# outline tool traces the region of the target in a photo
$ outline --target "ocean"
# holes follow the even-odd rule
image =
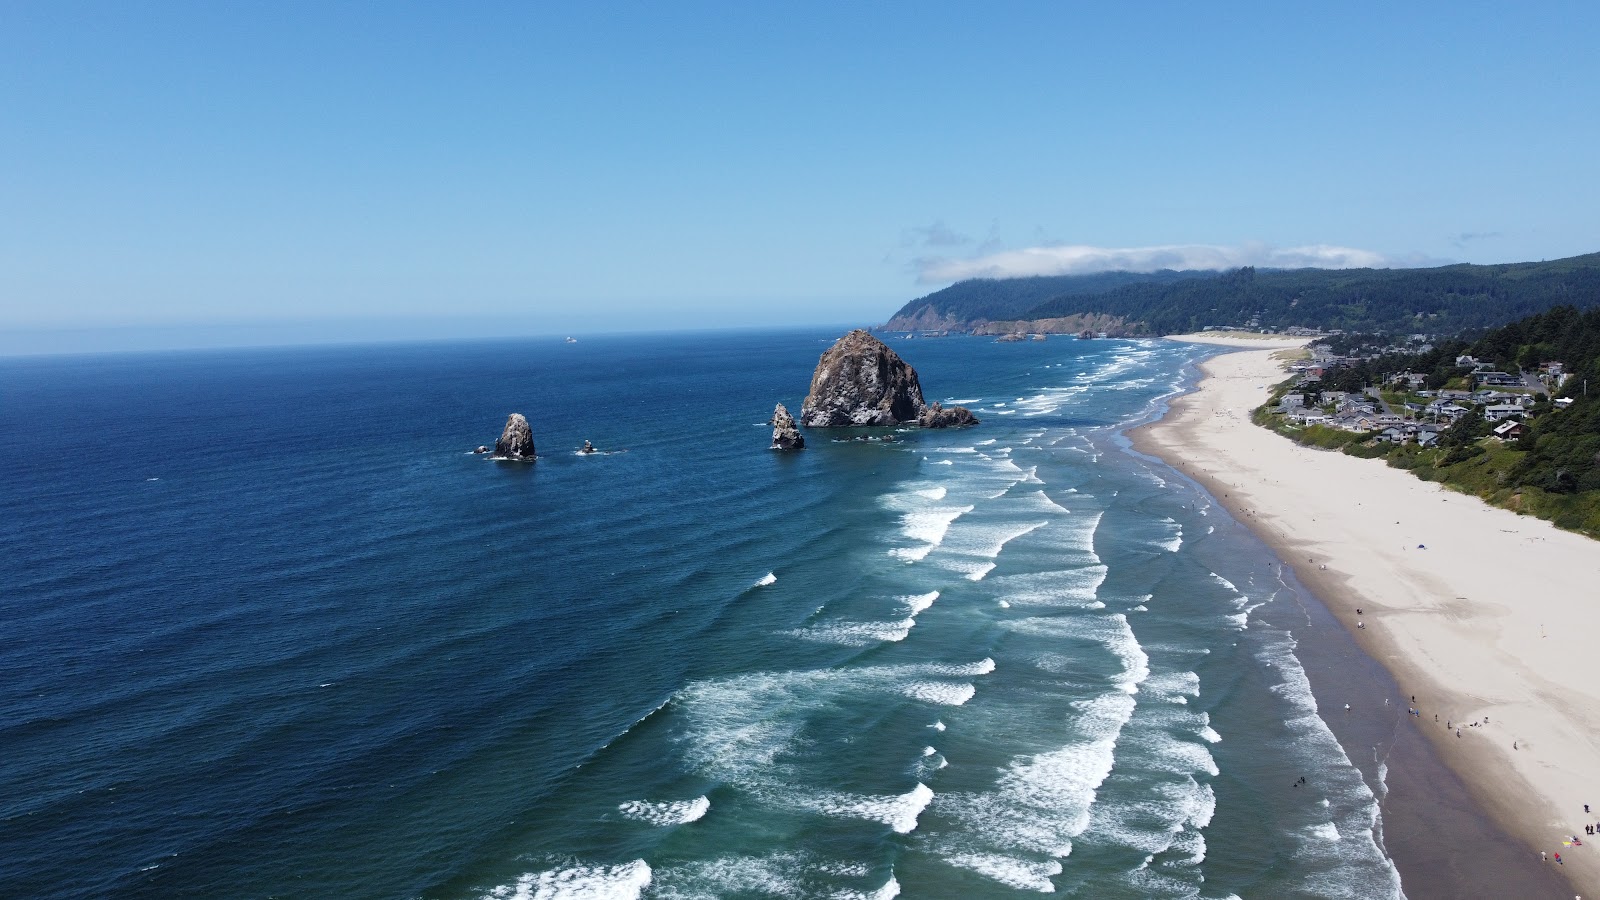
[[[1157,340],[1002,342],[970,337],[890,341],[918,369],[927,399],[969,405],[983,424],[961,431],[809,429],[802,453],[768,451],[773,404],[798,411],[817,358],[839,332],[795,330],[7,359],[0,362],[0,560],[0,894],[33,897],[691,898],[696,897],[1400,897],[1400,881],[1382,840],[1383,758],[1344,747],[1317,708],[1295,636],[1327,613],[1285,576],[1271,552],[1171,467],[1131,452],[1123,431],[1158,414],[1210,349]],[[508,464],[477,455],[514,411],[528,415],[539,461]]]

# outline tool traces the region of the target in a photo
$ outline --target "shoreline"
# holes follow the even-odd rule
[[[1417,805],[1434,803],[1443,773],[1460,781],[1477,810],[1491,819],[1470,843],[1506,840],[1522,845],[1504,864],[1524,859],[1539,882],[1566,880],[1580,891],[1600,888],[1600,835],[1585,836],[1584,824],[1600,821],[1600,805],[1586,817],[1583,804],[1600,801],[1600,749],[1589,735],[1600,735],[1600,691],[1589,685],[1585,641],[1600,623],[1600,544],[1368,460],[1307,448],[1251,423],[1249,415],[1284,376],[1274,353],[1307,341],[1197,334],[1176,339],[1234,349],[1201,362],[1202,378],[1192,391],[1172,399],[1165,416],[1126,432],[1134,450],[1159,458],[1196,482],[1272,549],[1344,629],[1343,635],[1393,678],[1402,710],[1414,694],[1421,717],[1405,716],[1415,746],[1405,753],[1407,771],[1395,770],[1397,803],[1388,841],[1407,881],[1458,866],[1436,855],[1476,854],[1483,848],[1439,843],[1433,830],[1457,824]],[[1538,851],[1560,852],[1567,864],[1539,863]],[[1576,834],[1584,846],[1562,846]]]

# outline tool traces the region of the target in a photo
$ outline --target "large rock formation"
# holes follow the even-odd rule
[[[782,403],[776,405],[770,424],[774,427],[771,449],[782,450],[794,450],[803,449],[805,445],[804,437],[798,431],[795,420]]]
[[[923,412],[919,419],[919,425],[928,428],[965,427],[978,424],[979,420],[964,406],[954,406],[948,409],[943,408],[941,404],[936,401]]]
[[[509,459],[530,460],[535,459],[535,446],[530,427],[525,417],[520,413],[511,413],[502,434],[495,444],[495,454]]]
[[[886,345],[865,330],[857,329],[841,338],[820,357],[799,420],[807,427],[889,425],[915,421],[926,407],[915,370]]]

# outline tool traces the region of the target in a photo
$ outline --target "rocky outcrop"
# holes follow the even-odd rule
[[[925,410],[919,418],[919,423],[922,427],[931,428],[965,427],[979,424],[979,420],[964,406],[954,406],[948,409],[943,408],[939,402],[935,402]]]
[[[780,402],[776,406],[770,423],[773,427],[772,443],[770,449],[781,450],[794,450],[803,449],[805,445],[804,437],[799,432],[794,418]]]
[[[915,370],[886,345],[865,330],[857,329],[842,337],[822,355],[815,370],[808,395],[803,403],[800,422],[807,427],[826,427],[888,425],[914,421],[921,415],[926,406]]]
[[[530,427],[525,417],[519,413],[511,413],[502,434],[495,444],[495,455],[509,459],[530,460],[535,459],[535,446]]]

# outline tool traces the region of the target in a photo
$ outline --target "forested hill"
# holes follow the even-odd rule
[[[1563,304],[1583,308],[1600,305],[1600,253],[1553,261],[1496,265],[1464,264],[1422,269],[1336,269],[1260,270],[1245,268],[1223,273],[1171,272],[967,280],[908,303],[884,326],[888,330],[943,328],[966,330],[992,322],[1034,323],[1092,314],[1118,321],[1126,334],[1172,334],[1199,330],[1207,326],[1248,325],[1280,329],[1294,326],[1364,332],[1449,334],[1501,325]]]

